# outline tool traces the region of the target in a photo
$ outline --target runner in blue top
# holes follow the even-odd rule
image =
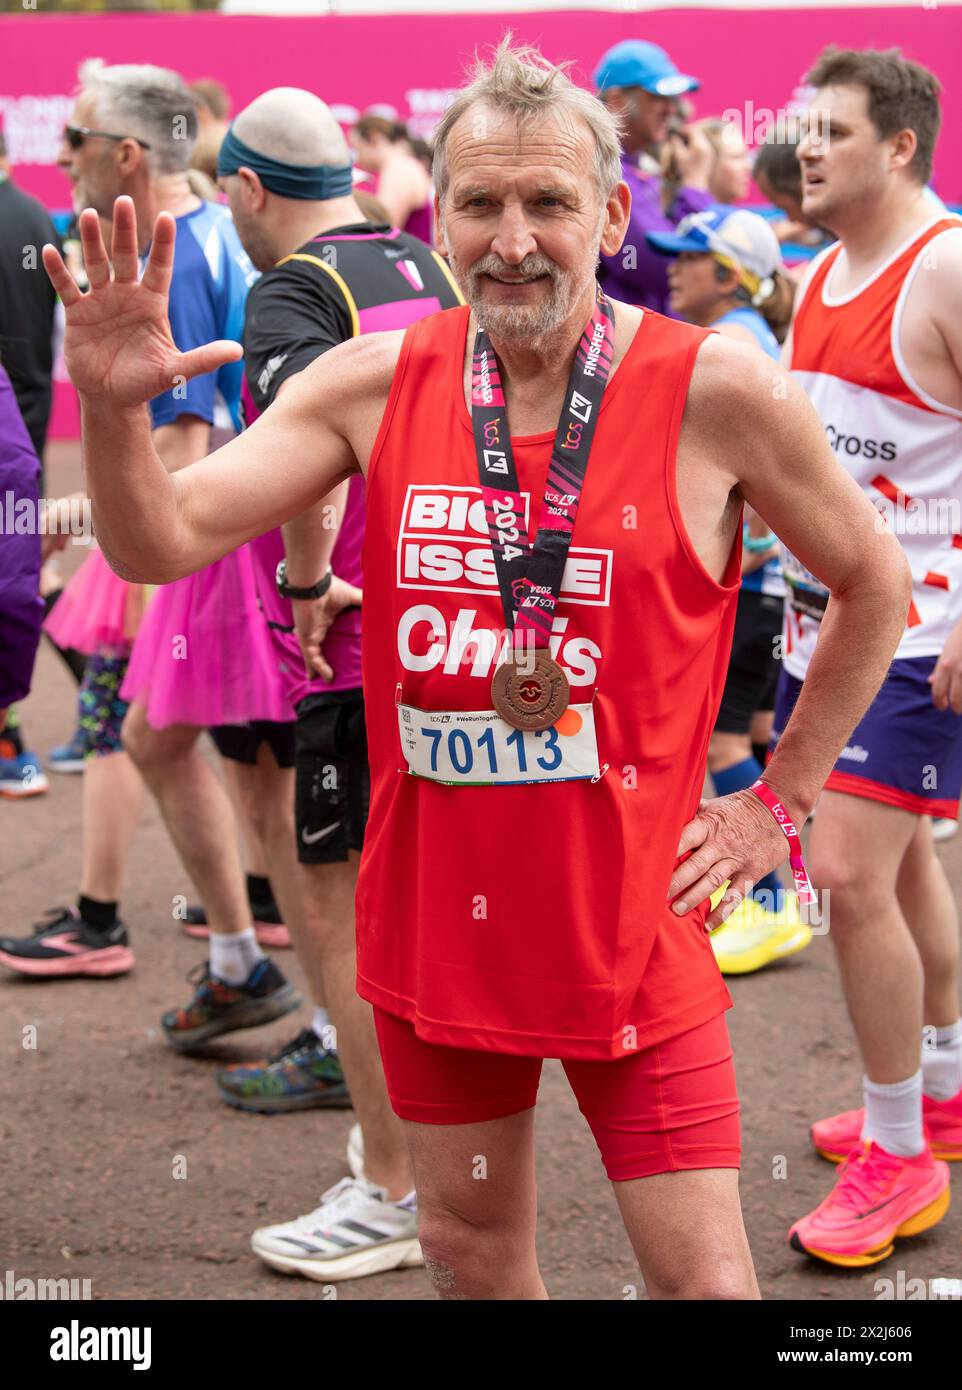
[[[653,250],[672,257],[668,272],[670,308],[682,318],[754,344],[777,363],[780,355],[779,338],[787,329],[792,307],[791,283],[784,274],[778,242],[769,224],[760,215],[717,205],[683,220],[674,233],[652,232],[646,237]],[[718,795],[747,787],[760,775],[773,714],[778,667],[775,644],[781,633],[784,586],[776,540],[753,514],[744,523],[743,576],[727,680],[708,755],[708,764]],[[747,973],[802,949],[811,939],[810,927],[798,921],[793,902],[786,905],[778,876],[774,871],[756,884],[752,895],[713,933],[712,942],[723,974]]]
[[[227,206],[206,202],[177,218],[174,271],[170,289],[169,314],[173,338],[182,350],[216,339],[242,340],[246,294],[258,275],[240,241]],[[240,405],[243,364],[241,360],[221,367],[218,371],[194,378],[154,399],[149,405],[155,428],[170,423],[186,413],[207,421],[215,429],[238,433],[242,427]]]

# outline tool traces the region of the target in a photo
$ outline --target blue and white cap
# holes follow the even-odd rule
[[[783,263],[779,244],[770,224],[762,217],[747,210],[719,205],[690,215],[681,221],[673,232],[646,232],[646,240],[657,251],[670,257],[685,253],[710,254],[722,263],[731,266],[740,272],[743,285],[754,299]]]
[[[626,88],[639,87],[658,96],[672,97],[696,90],[701,86],[699,80],[680,72],[664,49],[652,43],[638,40],[625,40],[613,47],[604,54],[593,74],[593,82],[598,93],[614,88]]]

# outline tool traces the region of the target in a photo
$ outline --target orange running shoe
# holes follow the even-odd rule
[[[923,1095],[923,1127],[934,1157],[946,1161],[962,1161],[962,1089],[954,1097],[946,1101],[939,1101]],[[820,1156],[832,1162],[842,1162],[860,1142],[865,1111],[861,1108],[844,1112],[815,1123],[810,1130],[813,1145]]]
[[[812,1213],[795,1223],[789,1233],[789,1243],[795,1249],[841,1267],[859,1267],[877,1264],[893,1252],[895,1238],[919,1234],[940,1222],[950,1204],[949,1172],[947,1164],[934,1158],[928,1146],[917,1157],[907,1158],[892,1155],[873,1142],[867,1140],[851,1152],[842,1165],[834,1188]]]

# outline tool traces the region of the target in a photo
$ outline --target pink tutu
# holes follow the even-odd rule
[[[157,589],[149,603],[132,652],[121,695],[127,701],[138,699],[146,706],[148,721],[157,730],[177,723],[205,727],[261,720],[284,722],[294,720],[294,712],[285,695],[282,677],[263,613],[258,606],[250,550],[246,544],[205,569]]]
[[[129,584],[114,573],[98,548],[94,548],[69,581],[43,625],[43,630],[59,648],[71,648],[88,655],[105,646],[128,649],[136,633],[143,606],[143,586]]]

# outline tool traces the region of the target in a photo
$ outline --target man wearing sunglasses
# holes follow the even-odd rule
[[[258,946],[234,833],[234,820],[227,794],[197,745],[203,728],[292,718],[257,604],[249,552],[242,546],[186,584],[162,587],[153,596],[131,647],[130,604],[121,596],[124,621],[115,639],[91,651],[81,696],[92,729],[84,776],[84,867],[78,904],[62,909],[29,938],[0,940],[0,962],[22,974],[50,978],[69,975],[110,976],[129,970],[133,960],[118,900],[143,797],[138,769],[157,800],[185,869],[201,893],[211,933],[211,968],[187,1009],[172,1010],[162,1019],[166,1039],[185,1053],[211,1036],[279,1018],[299,1002],[291,986]],[[138,255],[146,253],[155,219],[163,211],[176,219],[176,250],[169,307],[170,332],[184,350],[217,338],[241,341],[246,291],[257,275],[238,238],[227,208],[197,198],[186,177],[198,126],[194,100],[179,75],[156,67],[87,65],[81,70],[81,86],[57,161],[72,183],[75,208],[93,207],[107,228],[117,195],[130,194],[136,211]],[[174,386],[150,401],[153,444],[171,474],[193,463],[240,429],[241,364],[236,361]],[[106,564],[95,552],[84,565],[88,594],[103,594],[110,573],[92,583],[90,569]],[[111,275],[106,263],[86,266],[92,288]]]
[[[146,142],[135,136],[122,135],[69,124],[64,127],[63,136],[64,140],[72,150],[81,149],[88,138],[103,139],[119,142],[131,139],[144,150],[148,150],[152,147]]]

